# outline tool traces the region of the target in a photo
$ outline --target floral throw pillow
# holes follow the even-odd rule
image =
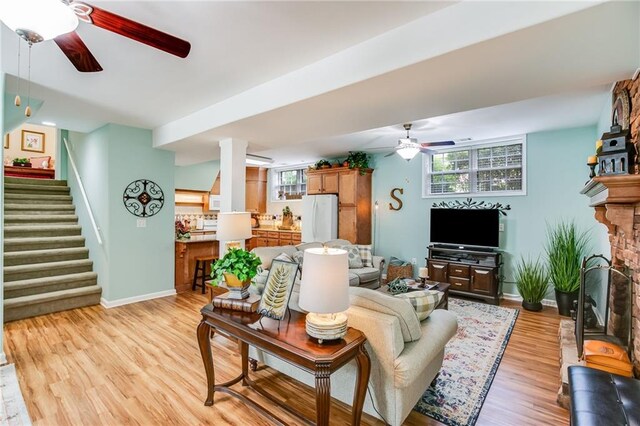
[[[363,264],[358,247],[353,245],[341,246],[342,249],[347,251],[348,256],[349,268],[352,269],[358,269],[363,267]]]

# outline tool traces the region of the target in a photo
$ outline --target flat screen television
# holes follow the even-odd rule
[[[499,247],[499,211],[490,209],[483,210],[481,209],[447,209],[431,208],[430,233],[430,239],[432,243],[460,246]]]

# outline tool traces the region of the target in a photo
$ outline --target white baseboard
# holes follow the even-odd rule
[[[506,300],[510,300],[517,301],[521,302],[523,300],[521,296],[518,294],[513,294],[503,293],[503,298]],[[543,299],[541,303],[545,306],[557,307],[557,304],[555,300],[551,299]]]
[[[137,296],[127,298],[119,299],[112,301],[108,301],[102,297],[100,304],[107,309],[119,306],[135,303],[148,300],[170,296],[175,295],[176,293],[175,289],[169,290]]]
[[[4,352],[0,352],[0,365],[4,365],[7,364],[7,360],[6,355]]]

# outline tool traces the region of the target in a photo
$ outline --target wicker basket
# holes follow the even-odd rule
[[[393,265],[389,265],[387,271],[387,277],[386,281],[389,282],[397,278],[413,278],[413,265],[409,264],[410,265],[399,266]]]

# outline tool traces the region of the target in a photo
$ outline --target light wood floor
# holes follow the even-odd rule
[[[9,362],[16,364],[21,387],[33,424],[66,425],[175,424],[264,425],[270,424],[234,398],[217,393],[215,407],[204,407],[205,377],[194,332],[200,319],[199,310],[206,302],[205,296],[188,293],[107,310],[99,306],[79,309],[5,324],[5,350]],[[479,418],[477,425],[568,425],[568,413],[555,404],[558,364],[557,332],[559,319],[554,309],[546,308],[542,313],[521,312],[503,359]],[[310,416],[314,414],[313,390],[266,368],[256,373],[263,385]],[[224,374],[225,369],[236,373],[240,367],[235,345],[217,335],[214,339],[214,354],[225,354],[216,358],[216,380],[228,380],[233,374]],[[336,401],[332,407],[332,425],[349,424],[349,408]],[[440,424],[413,411],[406,425],[435,425]],[[280,409],[277,414],[292,425],[297,422]],[[382,423],[366,415],[363,424],[378,425]],[[268,402],[252,394],[264,406]]]

